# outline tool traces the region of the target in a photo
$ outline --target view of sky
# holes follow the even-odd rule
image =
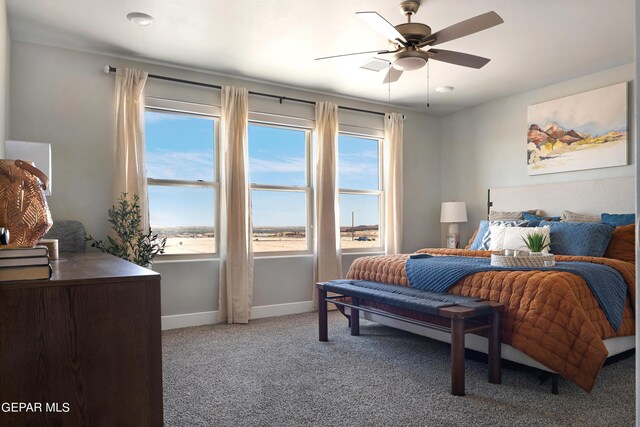
[[[248,132],[249,144],[249,172],[251,182],[256,184],[301,187],[301,191],[274,191],[252,190],[253,226],[305,226],[306,197],[303,188],[307,186],[306,142],[306,130],[272,127],[250,123]],[[150,111],[146,111],[145,117],[147,172],[149,178],[197,181],[213,181],[215,176],[214,129],[216,122],[209,118]],[[151,225],[158,227],[187,226],[211,226],[215,225],[214,212],[215,190],[210,188],[149,186]],[[359,137],[340,135],[338,149],[338,181],[341,189],[377,190],[379,186],[378,165],[378,141]],[[374,225],[379,223],[378,196],[343,194],[340,198],[340,226],[351,226],[352,214],[356,225]]]

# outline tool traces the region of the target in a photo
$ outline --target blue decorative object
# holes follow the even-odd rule
[[[488,247],[483,249],[482,245],[484,236],[486,235],[489,229],[489,220],[481,220],[479,224],[479,228],[474,240],[469,248],[471,250],[475,250],[488,249]]]
[[[635,223],[635,213],[625,214],[614,214],[602,213],[601,218],[603,223],[611,225],[615,227],[618,226],[623,226],[630,225]]]
[[[583,278],[591,290],[614,330],[617,331],[620,327],[627,290],[627,286],[621,274],[615,269],[608,266],[586,262],[559,262],[553,267],[503,267],[491,266],[489,258],[460,257],[456,256],[437,256],[429,258],[408,259],[406,263],[406,273],[411,287],[436,292],[445,292],[458,281],[465,277],[478,272],[498,270],[521,271],[537,270],[554,271],[563,271],[578,275]]]
[[[552,221],[557,222],[561,220],[561,216],[553,217],[546,217],[540,216],[524,211],[523,213],[522,211],[523,219],[528,221],[529,222],[528,227],[538,227],[541,221]]]
[[[551,245],[550,249],[551,253],[559,255],[589,256],[598,257],[602,257],[607,249],[614,227],[608,224],[585,222],[563,222],[541,221],[540,226],[550,226]]]

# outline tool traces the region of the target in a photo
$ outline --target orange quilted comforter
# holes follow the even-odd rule
[[[627,283],[628,295],[624,309],[622,325],[617,333],[613,330],[585,281],[580,277],[567,272],[555,271],[489,271],[470,275],[456,283],[448,292],[455,294],[476,297],[501,302],[506,308],[503,325],[503,341],[533,358],[587,391],[593,388],[596,378],[608,354],[602,339],[635,334],[634,306],[635,296],[635,264],[607,258],[564,256],[556,256],[556,261],[580,261],[604,264],[613,267],[621,273]],[[405,270],[405,263],[410,255],[389,255],[385,256],[369,256],[356,259],[351,266],[347,278],[355,280],[367,280],[409,286]],[[437,255],[450,255],[484,257],[490,256],[491,252],[459,249],[424,249],[419,251]]]

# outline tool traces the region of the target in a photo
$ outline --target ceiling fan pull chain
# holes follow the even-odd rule
[[[388,81],[388,103],[391,104],[391,78],[389,78]],[[390,61],[388,67],[389,68],[388,72],[391,73],[392,64]]]
[[[427,69],[427,92],[426,96],[427,100],[427,108],[431,107],[430,106],[430,93],[429,89],[430,85],[429,81],[430,77],[430,72],[429,74],[430,66],[428,60],[426,65]]]

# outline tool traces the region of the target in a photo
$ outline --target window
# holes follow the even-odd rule
[[[165,254],[210,254],[216,252],[215,234],[217,197],[218,186],[215,148],[217,120],[213,117],[201,114],[188,114],[183,112],[148,108],[145,115],[147,180],[150,218],[150,226],[154,232],[167,239]],[[154,105],[148,100],[147,105]]]
[[[340,133],[338,143],[338,173],[341,241],[341,248],[350,251],[378,249],[382,249],[382,230],[381,213],[382,209],[381,160],[382,139],[344,133]]]
[[[251,122],[248,129],[248,147],[252,205],[253,235],[253,250],[257,253],[282,252],[301,252],[308,253],[310,249],[310,224],[309,215],[311,199],[309,166],[310,130],[293,127],[269,125]]]

